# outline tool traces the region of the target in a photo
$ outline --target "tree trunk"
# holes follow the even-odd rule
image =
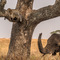
[[[13,23],[13,26],[11,35],[11,39],[9,47],[9,52],[8,50],[7,59],[5,60],[30,60],[30,51],[31,43],[31,39],[34,28],[31,27],[33,26],[27,27],[26,28],[25,24],[22,24],[18,22],[19,23]]]
[[[38,10],[34,10],[32,9],[33,5],[33,1],[35,0],[17,0],[17,4],[16,9],[10,9],[10,8],[6,10],[5,11],[4,7],[6,3],[6,0],[1,0],[0,5],[0,17],[4,17],[10,21],[13,22],[13,26],[11,35],[11,39],[8,53],[7,58],[6,60],[29,60],[30,58],[30,53],[31,39],[33,31],[36,25],[43,21],[47,21],[46,20],[60,16],[60,0],[56,0],[55,4],[54,5],[50,5],[39,9]]]

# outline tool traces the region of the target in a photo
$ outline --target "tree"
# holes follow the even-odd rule
[[[8,52],[6,60],[9,60],[7,59],[12,60],[30,60],[30,54],[31,40],[34,29],[37,25],[38,24],[43,21],[45,21],[49,19],[54,18],[58,16],[60,16],[60,0],[56,0],[54,5],[50,5],[39,9],[37,10],[33,10],[32,8],[33,4],[33,0],[17,0],[17,4],[15,9],[10,9],[10,8],[6,10],[5,11],[4,7],[6,3],[6,0],[1,0],[0,3],[0,17],[4,17],[10,21],[13,22],[12,30],[11,35],[11,39]]]

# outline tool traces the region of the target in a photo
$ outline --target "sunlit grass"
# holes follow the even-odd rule
[[[48,54],[44,56],[41,56],[43,55],[39,52],[37,44],[37,39],[33,39],[32,41],[31,48],[31,56],[30,54],[31,60],[60,60],[60,57],[58,52],[56,56],[54,56],[50,55],[52,54]],[[8,50],[10,39],[0,39],[0,60],[5,60]],[[46,38],[45,40],[44,38],[42,41],[44,48],[47,42]]]

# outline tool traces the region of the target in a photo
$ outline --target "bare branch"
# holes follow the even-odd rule
[[[16,9],[20,11],[20,12],[25,18],[26,20],[27,18],[27,16],[31,13],[33,5],[33,1],[35,0],[18,0],[17,4]]]
[[[45,7],[44,7],[35,11],[32,12],[28,18],[29,20],[30,18],[30,21],[33,25],[33,23],[36,24],[41,23],[39,22],[44,21],[48,19],[54,18],[60,16],[60,0],[56,0],[56,3],[55,4],[51,6],[52,5]]]
[[[4,7],[6,3],[6,0],[1,0],[0,3],[0,17],[3,17],[5,12]]]
[[[1,0],[0,3],[0,9],[4,9],[5,3],[6,5],[6,0]]]
[[[23,20],[22,16],[18,10],[14,9],[10,9],[10,8],[6,10],[5,11],[4,7],[6,3],[6,0],[1,0],[0,3],[0,17],[4,17],[10,21],[13,22],[18,22],[18,21],[22,22],[22,18]]]
[[[12,22],[23,22],[21,21],[25,20],[23,16],[21,15],[19,11],[15,9],[10,9],[10,8],[6,10],[5,13],[5,18]]]
[[[17,4],[16,9],[19,9],[20,10],[20,9],[23,9],[25,7],[26,10],[28,7],[31,7],[32,8],[33,2],[34,0],[18,0]],[[26,6],[26,7],[25,7]]]

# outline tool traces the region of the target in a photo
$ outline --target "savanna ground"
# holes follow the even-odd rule
[[[37,43],[37,39],[32,39],[31,50],[31,60],[60,60],[60,57],[58,52],[56,56],[52,56],[51,54],[46,54],[48,55],[42,56],[44,55],[40,53],[38,49]],[[10,39],[8,39],[2,38],[4,39],[0,38],[0,60],[5,60],[6,55],[7,55],[9,45]],[[42,39],[43,46],[45,47],[45,46],[47,42],[47,40],[46,39]]]

